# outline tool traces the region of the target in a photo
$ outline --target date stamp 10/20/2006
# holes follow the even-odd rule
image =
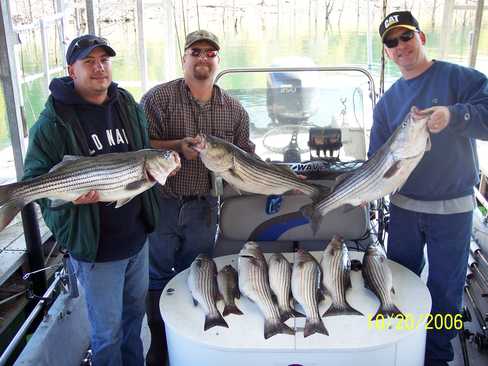
[[[391,317],[386,317],[382,314],[378,314],[375,318],[375,314],[367,313],[368,325],[368,329],[373,330],[400,330],[410,331],[423,327],[427,330],[459,330],[463,329],[463,319],[462,314],[414,314],[410,313],[398,314]]]

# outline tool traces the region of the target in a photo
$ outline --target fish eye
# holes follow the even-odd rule
[[[402,124],[402,128],[405,128],[407,125],[407,121],[403,121]]]

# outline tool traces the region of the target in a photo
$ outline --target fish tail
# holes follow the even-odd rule
[[[18,183],[9,184],[0,186],[0,231],[2,231],[13,219],[18,213],[28,202],[23,198],[14,198],[13,196],[14,192],[19,186],[24,184],[20,182]]]
[[[348,315],[358,315],[363,316],[365,315],[355,309],[350,305],[346,301],[344,305],[338,305],[333,303],[329,308],[322,316],[325,317],[329,316]]]
[[[279,320],[273,319],[269,320],[265,320],[264,333],[264,338],[267,339],[277,334],[285,334],[294,335],[295,331]]]
[[[234,304],[226,304],[224,307],[222,315],[225,317],[226,316],[230,314],[243,315],[242,311]]]
[[[383,318],[392,317],[390,318],[399,317],[405,318],[405,316],[398,308],[395,304],[392,304],[388,306],[383,306],[385,305],[381,304],[380,307],[377,312],[371,320],[376,320],[379,315],[383,316]]]
[[[319,212],[312,203],[304,206],[300,208],[300,211],[305,218],[309,220],[313,234],[315,236],[320,226],[320,222],[321,216]]]
[[[325,326],[321,318],[316,319],[312,320],[312,321],[307,318],[305,323],[304,334],[304,338],[305,338],[313,334],[318,333],[325,335],[329,335],[328,331]]]
[[[205,318],[204,331],[206,331],[211,328],[217,326],[225,327],[228,328],[228,324],[219,312],[215,312],[217,313],[211,313],[207,314]]]
[[[284,322],[291,318],[302,317],[304,317],[305,316],[301,313],[295,310],[295,309],[290,308],[288,309],[280,309],[280,317],[282,322]]]
[[[310,185],[312,185],[314,189],[313,190],[309,196],[312,199],[313,203],[317,203],[323,199],[331,193],[331,189],[328,187],[318,184],[313,183]]]

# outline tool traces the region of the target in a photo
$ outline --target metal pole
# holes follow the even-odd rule
[[[444,59],[446,57],[449,44],[451,40],[450,38],[451,36],[452,20],[454,16],[453,11],[454,13],[454,0],[446,0],[444,4],[442,25],[441,30],[442,28],[440,43],[440,59]]]
[[[140,68],[141,82],[142,92],[145,93],[148,88],[148,84],[147,59],[147,55],[144,38],[144,21],[143,4],[143,0],[137,0],[137,20],[138,42],[139,54],[140,62],[139,60]]]
[[[372,21],[371,10],[370,4],[371,0],[368,0],[367,3],[367,45],[366,43],[367,49],[367,60],[368,70],[370,70],[371,72],[372,66],[372,58],[373,50],[371,32],[371,25]]]
[[[469,66],[474,68],[476,64],[476,61],[479,43],[480,33],[482,21],[482,16],[484,4],[484,0],[478,0],[476,9],[475,22],[475,26],[473,38],[470,53]]]
[[[6,104],[7,116],[17,178],[20,179],[23,174],[23,158],[25,154],[25,147],[21,113],[19,88],[15,58],[14,45],[14,40],[15,33],[13,32],[10,15],[9,0],[0,0],[0,9],[2,18],[0,24],[0,77],[3,89]]]
[[[95,20],[96,19],[95,15],[94,0],[86,0],[87,21],[88,25],[88,33],[91,34],[96,35]]]
[[[49,93],[49,53],[46,26],[47,25],[44,19],[41,19],[40,22],[41,39],[42,49],[42,66],[44,78],[44,85],[47,96]]]
[[[66,67],[66,59],[65,55],[66,55],[65,33],[67,21],[67,18],[65,12],[65,0],[58,0],[56,1],[57,7],[57,12],[62,14],[62,17],[60,21],[59,28],[59,34],[58,32],[59,38],[60,48],[62,63],[63,61],[63,66]]]

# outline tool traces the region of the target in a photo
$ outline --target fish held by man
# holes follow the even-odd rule
[[[65,156],[61,162],[53,167],[49,172],[32,179],[0,186],[0,231],[4,229],[25,205],[39,199],[48,198],[52,200],[51,206],[55,207],[75,200],[82,195],[94,190],[99,193],[100,201],[105,202],[116,202],[116,208],[124,205],[137,195],[151,188],[157,183],[164,185],[168,176],[180,167],[180,159],[178,154],[171,150],[144,149],[137,151],[105,154],[93,157],[71,156]]]
[[[399,190],[422,158],[425,152],[431,149],[430,135],[426,126],[431,115],[423,116],[419,119],[415,116],[416,108],[412,107],[410,112],[388,140],[376,153],[358,169],[350,173],[346,173],[338,177],[330,194],[322,198],[319,202],[304,206],[300,209],[302,213],[311,223],[312,230],[315,234],[319,227],[321,217],[340,206],[347,205],[346,210],[354,206],[358,206],[383,197]]]
[[[200,134],[196,137],[201,141],[192,147],[199,152],[200,159],[209,170],[220,176],[239,191],[243,191],[253,193],[267,195],[278,195],[293,190],[301,192],[310,197],[313,201],[317,201],[325,194],[329,192],[328,187],[312,184],[299,177],[288,167],[276,165],[264,161],[255,155],[251,154],[224,140],[214,136]]]
[[[364,315],[352,307],[348,302],[346,298],[346,291],[352,287],[350,276],[351,267],[351,263],[348,252],[347,246],[339,236],[334,236],[325,249],[320,263],[320,267],[322,272],[322,282],[323,286],[332,299],[332,303],[323,316],[350,315]]]
[[[240,291],[257,305],[263,314],[265,319],[264,330],[264,338],[267,339],[277,334],[285,334],[294,335],[295,331],[282,322],[278,307],[273,300],[268,277],[268,267],[262,251],[256,243],[252,242],[247,242],[238,254],[238,271],[239,287]]]
[[[378,243],[369,245],[363,258],[362,271],[363,276],[366,287],[372,291],[380,300],[380,307],[371,320],[376,320],[378,316],[383,316],[383,318],[392,317],[404,317],[404,315],[393,302],[393,295],[395,292],[393,286],[392,273],[387,261],[387,258],[382,246]]]
[[[312,255],[303,249],[299,249],[296,254],[296,258],[293,266],[292,279],[292,289],[293,297],[298,301],[305,311],[306,319],[304,330],[304,338],[316,333],[329,335],[328,331],[325,326],[319,313],[319,304],[323,297],[321,281],[321,273],[320,266]]]
[[[239,309],[235,303],[235,298],[240,299],[240,292],[238,286],[238,282],[237,271],[230,265],[226,265],[218,272],[217,277],[217,282],[219,291],[223,298],[224,303],[224,307],[222,315],[225,317],[230,314],[243,315],[242,311]]]
[[[191,264],[188,279],[188,284],[193,300],[195,306],[200,305],[204,311],[205,315],[204,331],[216,326],[219,326],[228,328],[228,325],[220,313],[217,307],[217,301],[220,297],[217,282],[217,269],[214,261],[204,254],[200,254]]]

